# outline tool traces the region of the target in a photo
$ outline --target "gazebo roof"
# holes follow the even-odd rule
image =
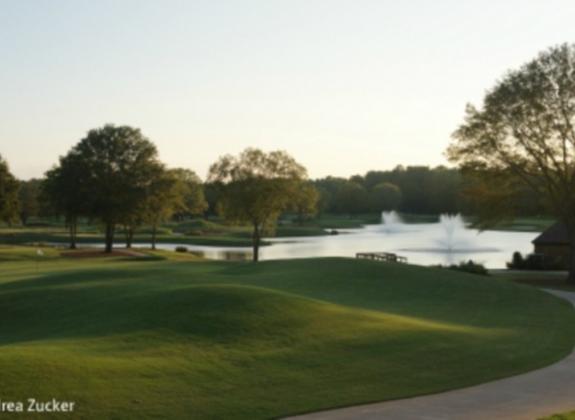
[[[558,222],[554,224],[547,229],[531,242],[535,245],[569,245],[569,240],[566,228],[564,224]]]

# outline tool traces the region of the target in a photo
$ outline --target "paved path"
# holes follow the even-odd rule
[[[566,358],[551,366],[512,377],[471,387],[428,396],[424,396],[320,412],[289,418],[293,420],[370,420],[375,419],[410,420],[534,420],[540,417],[562,412],[575,410],[575,351]],[[575,292],[549,291],[549,292],[568,300],[575,305]]]

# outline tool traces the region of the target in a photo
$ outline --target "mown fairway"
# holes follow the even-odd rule
[[[568,354],[575,342],[575,311],[566,302],[529,287],[500,280],[435,269],[343,259],[319,259],[263,262],[258,264],[188,261],[181,255],[179,260],[62,259],[49,250],[36,271],[33,249],[0,249],[0,395],[4,401],[32,398],[76,401],[77,410],[73,418],[103,418],[260,419],[332,407],[427,393],[474,384],[546,365]]]

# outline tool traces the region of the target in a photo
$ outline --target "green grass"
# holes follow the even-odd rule
[[[179,235],[158,235],[156,239],[157,243],[175,243],[187,245],[201,245],[218,246],[241,247],[248,247],[252,245],[250,237],[235,236],[220,234],[218,235],[195,236]],[[0,230],[0,243],[17,245],[33,243],[56,244],[65,244],[69,243],[69,238],[66,232],[61,231],[49,232],[34,232],[27,229],[23,229],[20,231],[7,233]],[[104,239],[103,235],[99,234],[80,234],[77,238],[77,244],[84,244],[103,243]],[[133,240],[133,244],[149,244],[151,240],[151,235],[136,234]],[[123,235],[117,234],[115,240],[116,244],[122,245],[125,240]],[[267,245],[268,243],[264,241],[261,245]]]
[[[556,223],[554,219],[547,217],[519,217],[521,218],[516,218],[511,221],[499,223],[499,224],[489,229],[492,230],[512,231],[527,232],[542,232],[554,223]]]
[[[497,270],[494,274],[500,278],[522,284],[543,288],[562,290],[575,292],[575,285],[567,283],[567,276],[566,272],[531,271],[504,270],[502,271]]]
[[[381,215],[374,213],[372,214],[364,214],[349,216],[345,215],[325,214],[320,217],[314,219],[306,222],[306,225],[319,227],[325,229],[340,229],[359,228],[367,224],[376,224],[381,222]]]
[[[499,280],[436,269],[334,258],[246,263],[171,260],[192,257],[159,251],[147,260],[58,258],[52,250],[36,271],[33,248],[0,248],[0,372],[0,393],[3,401],[28,398],[76,400],[75,418],[102,418],[261,419],[339,406],[412,396],[475,384],[547,365],[569,354],[575,341],[572,328],[575,312],[568,303],[533,288]]]

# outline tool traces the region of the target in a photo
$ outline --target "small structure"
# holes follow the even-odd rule
[[[565,225],[561,223],[556,223],[548,228],[532,241],[534,248],[534,253],[548,259],[553,259],[560,262],[560,263],[563,268],[567,268],[569,263],[570,247],[569,239]]]
[[[388,262],[407,263],[407,257],[398,256],[397,254],[384,252],[380,252],[378,253],[356,253],[356,258],[361,259],[368,259],[372,260]]]

